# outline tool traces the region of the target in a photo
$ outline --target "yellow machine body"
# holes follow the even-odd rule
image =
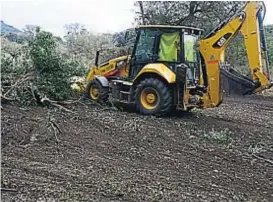
[[[174,72],[170,70],[167,66],[161,63],[152,63],[144,66],[134,79],[135,82],[139,77],[151,74],[155,74],[162,78],[167,82],[170,84],[171,84],[175,83],[176,79],[176,76]]]
[[[196,83],[192,84],[189,80],[185,79],[183,86],[179,80],[179,76],[177,71],[172,69],[163,62],[160,58],[168,60],[178,61],[179,56],[173,56],[173,53],[178,53],[180,49],[178,44],[180,43],[179,35],[174,34],[168,39],[168,34],[162,36],[161,40],[165,40],[169,47],[165,47],[159,43],[159,60],[155,62],[148,62],[141,67],[141,69],[132,75],[129,70],[134,67],[131,56],[124,56],[109,60],[109,62],[91,67],[86,79],[89,83],[97,79],[97,76],[107,78],[103,85],[104,89],[107,85],[111,86],[112,94],[118,102],[133,104],[135,99],[139,99],[145,109],[141,112],[148,114],[153,114],[153,110],[157,107],[156,103],[160,96],[165,96],[155,85],[153,89],[145,88],[141,93],[133,94],[146,85],[152,85],[156,83],[153,79],[159,79],[158,86],[161,86],[165,93],[169,93],[164,87],[171,89],[172,93],[167,95],[173,97],[171,105],[175,105],[177,109],[187,110],[195,107],[200,108],[209,108],[219,106],[223,99],[220,80],[221,78],[221,71],[220,64],[225,63],[225,51],[230,43],[239,32],[243,35],[253,82],[258,83],[252,93],[258,92],[271,87],[270,78],[268,70],[266,51],[261,48],[261,32],[261,22],[256,18],[264,5],[260,2],[248,2],[240,12],[229,18],[213,30],[210,34],[198,41],[197,51],[202,60],[196,68],[200,73]],[[193,33],[200,30],[197,28],[157,25],[141,25],[142,29],[164,28],[178,30],[189,30]],[[171,37],[176,42],[167,42]],[[87,90],[91,88],[87,84]],[[135,43],[144,43],[142,42],[137,42],[138,38]],[[169,102],[168,98],[163,99]],[[191,101],[196,99],[196,102]],[[168,56],[165,52],[170,54]]]
[[[207,72],[208,82],[208,89],[207,98],[209,99],[203,107],[213,107],[218,105],[222,100],[222,96],[220,90],[220,68],[219,63],[225,63],[225,53],[226,49],[234,37],[240,32],[244,38],[245,46],[247,52],[248,64],[251,71],[252,76],[252,80],[260,82],[260,86],[255,89],[253,93],[269,88],[273,85],[270,82],[269,72],[265,72],[266,61],[262,61],[261,38],[257,16],[262,8],[263,4],[260,2],[251,1],[253,2],[248,2],[242,11],[231,18],[222,28],[218,30],[211,36],[200,40],[199,50],[203,57],[205,62]],[[215,42],[219,44],[218,46],[214,46]]]
[[[122,56],[111,60],[109,60],[109,62],[102,64],[98,66],[93,66],[91,67],[86,79],[89,81],[93,80],[95,75],[103,76],[116,75],[124,77],[127,77],[128,75],[128,70],[129,62],[128,64],[129,56]],[[117,66],[119,62],[123,63],[119,66]]]

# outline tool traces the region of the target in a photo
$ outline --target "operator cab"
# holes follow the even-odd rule
[[[162,63],[175,72],[177,65],[182,63],[187,65],[188,69],[187,74],[188,82],[193,84],[199,81],[200,75],[200,59],[197,48],[197,42],[201,35],[203,30],[197,28],[182,26],[151,25],[141,25],[136,28],[136,37],[134,46],[132,51],[131,62],[129,72],[129,79],[132,78],[133,79],[138,73],[146,64],[155,63]]]

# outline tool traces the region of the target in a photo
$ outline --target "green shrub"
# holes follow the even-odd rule
[[[218,131],[217,131],[213,129],[207,133],[204,134],[204,137],[210,140],[214,141],[218,143],[225,144],[227,145],[232,143],[233,139],[232,141],[231,135],[231,131],[230,131],[227,129],[222,130]]]
[[[9,88],[17,82],[22,80],[24,82],[18,82],[21,83],[8,94],[14,99],[23,103],[33,103],[37,101],[37,97],[34,96],[38,94],[43,97],[46,96],[51,99],[60,100],[67,99],[74,95],[70,87],[70,78],[73,76],[82,76],[86,73],[84,64],[79,61],[73,61],[68,58],[63,57],[58,50],[56,40],[51,33],[43,31],[37,31],[33,37],[23,45],[20,45],[3,39],[2,44],[6,44],[5,46],[1,46],[2,53],[1,54],[1,78],[2,94],[5,94]],[[24,80],[25,75],[30,75],[27,80]]]

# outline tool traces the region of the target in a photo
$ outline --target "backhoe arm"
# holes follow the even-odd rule
[[[266,89],[271,87],[266,49],[266,44],[263,29],[261,15],[264,8],[263,4],[260,2],[248,2],[242,10],[233,16],[224,21],[203,39],[200,42],[199,49],[203,62],[205,66],[204,75],[207,79],[208,95],[209,102],[205,104],[209,107],[217,106],[222,101],[220,79],[221,73],[220,68],[220,64],[225,62],[225,51],[232,40],[240,31],[244,38],[250,70],[251,70],[253,86],[254,86],[253,93]]]
[[[243,12],[246,14],[245,20],[243,21],[242,26],[240,30],[244,38],[248,59],[249,67],[251,71],[252,80],[258,84],[254,92],[257,92],[267,88],[271,85],[270,82],[270,77],[268,61],[266,44],[264,32],[263,21],[262,23],[264,17],[262,12],[265,11],[265,5],[261,2],[249,2],[246,6]]]

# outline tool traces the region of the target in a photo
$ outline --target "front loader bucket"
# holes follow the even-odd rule
[[[254,91],[256,87],[255,83],[251,80],[245,76],[242,75],[232,68],[227,69],[225,68],[221,68],[221,89],[224,94],[228,96],[231,95],[235,95],[240,96],[248,94],[250,94]]]

